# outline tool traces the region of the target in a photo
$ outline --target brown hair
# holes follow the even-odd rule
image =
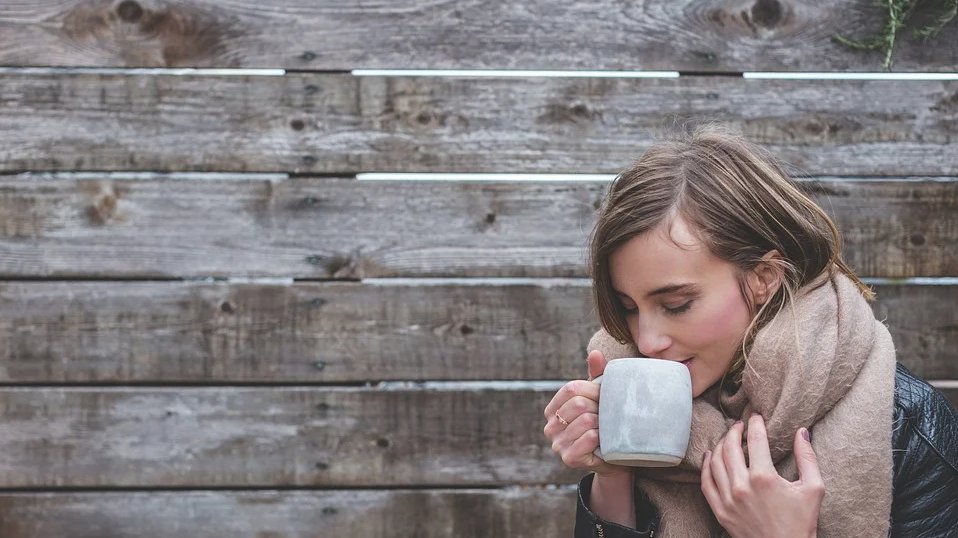
[[[632,340],[625,318],[625,311],[613,291],[609,271],[609,256],[627,241],[681,215],[712,255],[733,264],[737,269],[740,291],[753,317],[728,373],[738,385],[755,333],[790,303],[796,291],[826,272],[831,276],[838,269],[855,282],[867,300],[874,300],[874,294],[841,259],[841,236],[835,225],[825,212],[797,186],[777,160],[766,150],[724,127],[707,123],[653,146],[612,182],[592,233],[589,252],[594,303],[601,325],[622,344]],[[756,311],[746,292],[746,274],[757,266],[765,253],[776,249],[782,257],[770,260],[782,274],[782,286]]]

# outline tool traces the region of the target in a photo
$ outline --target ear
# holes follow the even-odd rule
[[[778,290],[782,283],[783,277],[782,267],[774,261],[783,259],[777,250],[771,250],[762,257],[762,259],[748,275],[748,283],[752,294],[752,298],[756,306],[761,305],[768,301]]]

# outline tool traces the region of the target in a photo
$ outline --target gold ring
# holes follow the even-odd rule
[[[560,421],[559,422],[565,426],[568,426],[569,422],[568,422],[561,417],[558,413],[558,411],[556,411],[555,414],[556,418]]]

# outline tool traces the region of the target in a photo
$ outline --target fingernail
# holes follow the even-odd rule
[[[762,416],[757,412],[753,411],[751,414],[751,417],[754,418],[756,416]]]
[[[733,427],[738,425],[743,424],[743,421],[741,420],[737,420],[733,425]]]
[[[711,453],[710,451],[706,451],[703,456],[703,463],[707,461],[708,461],[709,457],[710,457]]]
[[[804,439],[806,442],[810,442],[810,435],[809,431],[805,428],[801,428],[801,434]]]

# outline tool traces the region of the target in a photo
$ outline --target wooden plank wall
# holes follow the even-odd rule
[[[958,284],[958,80],[754,80],[741,77],[750,71],[878,71],[880,57],[839,47],[831,38],[837,31],[856,38],[880,28],[882,13],[868,0],[717,2],[432,2],[401,0],[369,7],[346,1],[40,0],[3,3],[0,12],[0,537],[172,536],[223,537],[408,536],[527,537],[571,535],[577,473],[563,467],[542,436],[542,409],[563,380],[585,377],[584,344],[596,328],[584,266],[585,245],[606,181],[513,182],[492,173],[616,173],[672,124],[713,119],[730,123],[786,160],[842,228],[850,264],[877,285],[876,313],[891,329],[902,362],[958,401]],[[357,76],[351,69],[676,70],[679,78],[496,76]],[[896,51],[896,71],[948,73],[958,70],[958,31],[926,44],[904,40]],[[490,175],[482,182],[359,181],[362,172],[471,172]]]

